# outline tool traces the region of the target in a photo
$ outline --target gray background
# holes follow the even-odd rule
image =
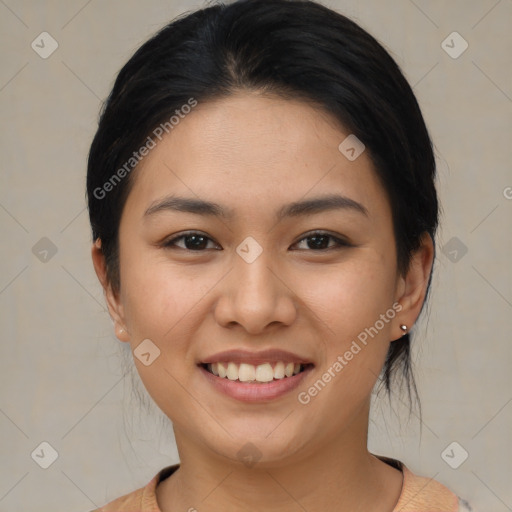
[[[162,467],[178,460],[171,431],[154,406],[141,407],[120,344],[116,341],[90,258],[90,235],[84,197],[86,154],[94,132],[101,101],[108,93],[119,68],[145,39],[176,15],[203,5],[199,2],[155,0],[144,2],[114,0],[70,1],[0,0],[1,65],[0,70],[0,105],[2,116],[0,219],[2,250],[0,277],[1,350],[0,365],[0,511],[86,511],[145,484]],[[443,212],[428,321],[420,323],[414,351],[423,410],[423,424],[413,415],[409,418],[401,396],[394,395],[391,409],[386,399],[377,400],[371,424],[371,450],[401,459],[414,471],[438,479],[469,500],[480,511],[499,512],[512,510],[511,384],[512,246],[512,88],[510,56],[512,52],[512,0],[450,1],[395,0],[390,2],[334,0],[326,4],[357,20],[391,51],[415,89],[435,144],[439,168],[439,189]],[[470,45],[457,59],[451,58],[440,43],[456,30]],[[30,45],[45,30],[58,42],[58,49],[44,60]],[[444,457],[454,466],[467,450],[469,458],[455,470],[444,461],[441,453],[454,441],[460,444]],[[49,448],[36,448],[46,440],[59,454],[48,470],[36,464],[48,462]],[[452,52],[462,48],[459,41],[447,39]]]

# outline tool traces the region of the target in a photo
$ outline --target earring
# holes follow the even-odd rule
[[[400,328],[403,332],[403,334],[404,336],[407,332],[407,326],[405,324],[401,324],[400,327]]]

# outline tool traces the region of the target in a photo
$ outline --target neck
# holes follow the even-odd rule
[[[377,512],[391,512],[399,497],[402,484],[402,476],[400,472],[371,455],[366,448],[368,417],[356,420],[345,432],[335,435],[332,439],[324,438],[318,443],[311,442],[300,450],[301,456],[296,454],[278,461],[265,461],[250,467],[210,452],[175,426],[175,433],[181,461],[179,469],[157,487],[157,498],[162,512],[203,510],[218,512],[229,510],[245,511],[264,510],[268,512],[295,512],[301,509],[311,512],[318,512],[332,509],[341,512],[371,510]]]

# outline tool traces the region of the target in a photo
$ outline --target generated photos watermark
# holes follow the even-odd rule
[[[180,109],[175,110],[176,115],[172,115],[169,120],[161,124],[153,130],[152,135],[148,136],[145,142],[138,150],[133,152],[130,158],[100,187],[96,187],[93,192],[94,197],[99,200],[103,199],[140,163],[142,159],[150,153],[150,151],[156,147],[157,143],[156,139],[161,141],[164,135],[170,133],[192,110],[199,103],[194,98],[190,98],[186,104],[182,105]]]
[[[368,337],[373,339],[385,326],[391,320],[403,309],[401,303],[395,302],[385,313],[380,315],[379,319],[371,326],[366,328],[358,334],[357,341],[353,340],[348,350],[345,351],[343,355],[338,355],[336,359],[314,384],[305,391],[298,392],[298,399],[299,403],[306,405],[324,389],[328,383],[340,373],[349,363],[368,343]]]

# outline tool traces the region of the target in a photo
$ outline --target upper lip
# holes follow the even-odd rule
[[[290,362],[302,364],[311,364],[311,361],[305,358],[291,352],[278,349],[269,349],[257,352],[253,352],[241,349],[236,349],[216,353],[203,359],[200,364],[224,362],[233,362],[239,364],[244,363],[256,365],[267,363],[275,363],[280,361],[288,363]]]

